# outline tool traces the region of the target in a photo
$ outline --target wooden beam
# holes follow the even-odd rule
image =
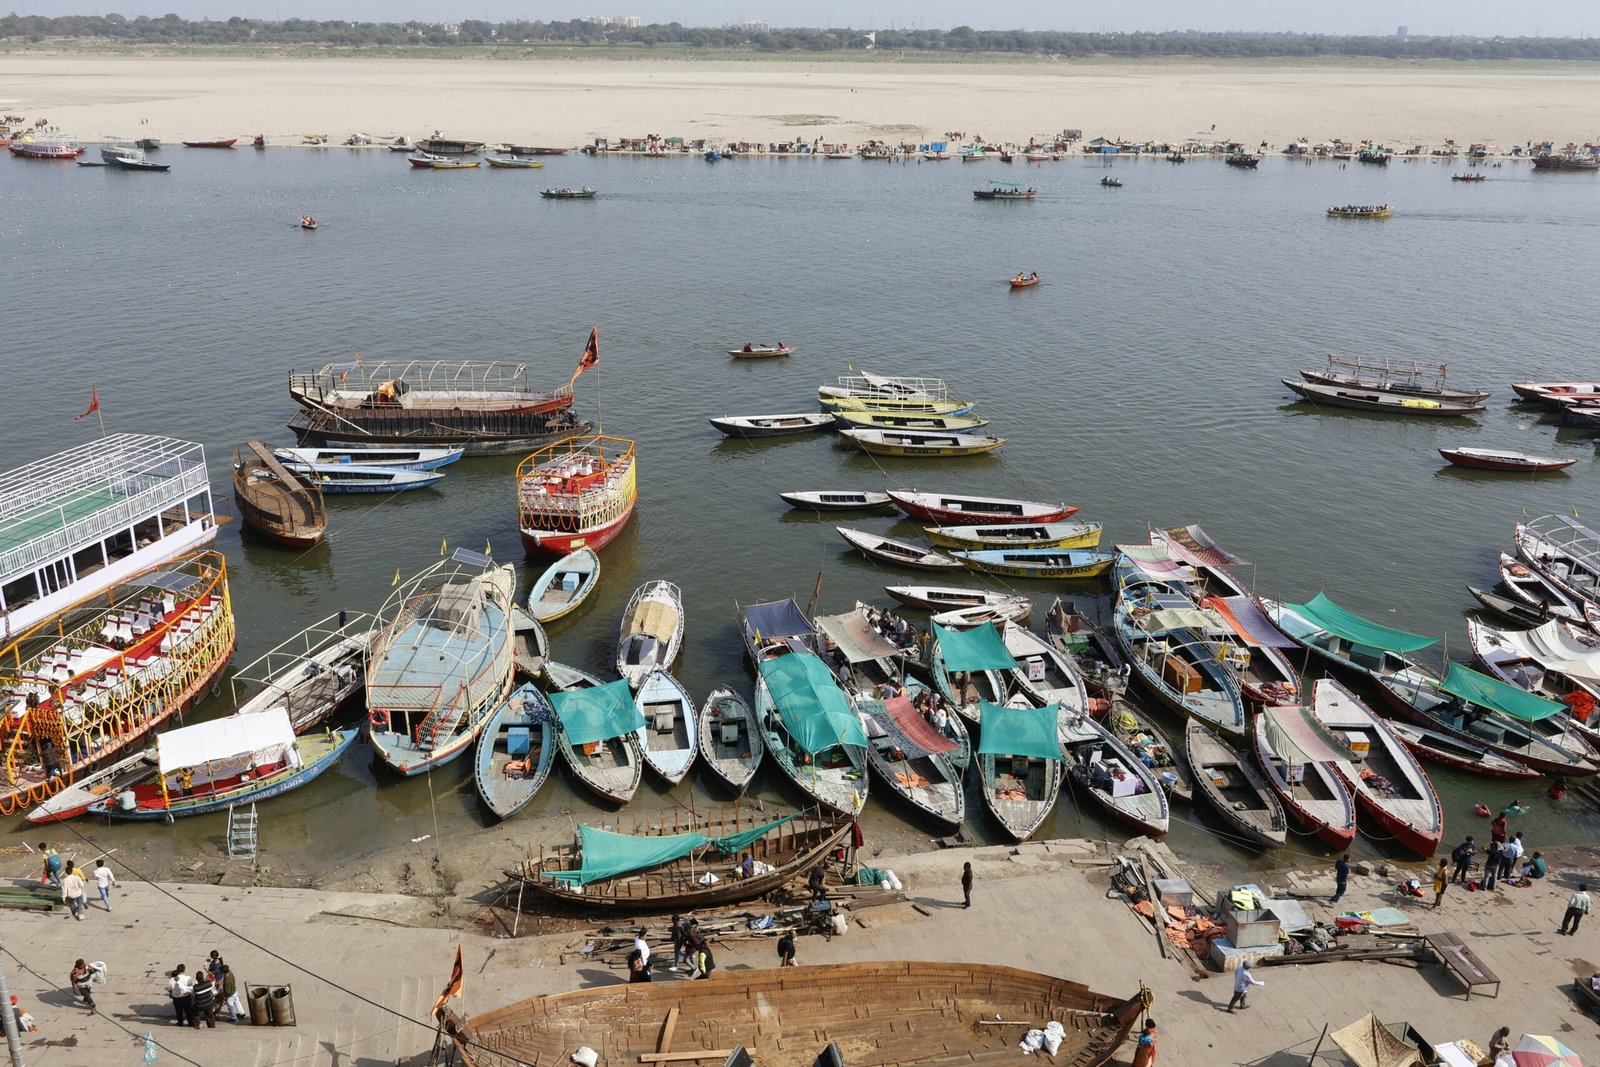
[[[733,1053],[732,1049],[702,1050],[690,1052],[668,1053],[647,1053],[639,1055],[639,1063],[662,1063],[685,1062],[709,1059],[718,1059],[725,1060]]]
[[[656,1047],[656,1053],[660,1054],[670,1051],[672,1041],[680,1009],[676,1004],[668,1010]]]

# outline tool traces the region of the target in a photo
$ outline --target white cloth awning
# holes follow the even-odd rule
[[[295,742],[295,736],[287,711],[280,707],[257,713],[231,716],[168,731],[157,736],[159,767],[162,774],[181,768],[198,766],[272,748],[286,748]]]

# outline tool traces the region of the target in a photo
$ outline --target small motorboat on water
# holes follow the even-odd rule
[[[512,155],[514,156],[491,156],[486,158],[491,169],[540,169],[544,166],[544,161]]]
[[[1100,179],[1100,185],[1104,187],[1113,188],[1122,188],[1123,182],[1119,179],[1107,176]]]
[[[470,169],[479,167],[482,161],[474,159],[470,160],[456,157],[437,155],[420,151],[407,157],[410,164],[413,168],[430,169]]]
[[[787,346],[782,341],[774,345],[758,345],[747,343],[741,348],[727,350],[727,354],[732,357],[748,359],[781,357],[793,354],[797,349]]]
[[[598,192],[592,187],[587,186],[580,189],[568,187],[543,189],[540,193],[541,197],[548,199],[594,199]]]
[[[1012,289],[1018,289],[1036,286],[1040,280],[1038,273],[1036,271],[1025,275],[1020,273],[1009,280],[1009,284]]]
[[[318,226],[318,222],[314,217],[308,216],[301,216],[299,223],[300,227],[305,230],[316,230]]]

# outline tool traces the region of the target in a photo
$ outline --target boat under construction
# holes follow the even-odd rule
[[[529,555],[560,557],[585,546],[598,552],[622,530],[633,513],[637,498],[635,442],[631,440],[600,435],[578,435],[558,441],[525,458],[516,471],[519,527],[524,548]]]
[[[235,647],[236,636],[224,556],[204,550],[133,575],[108,590],[96,592],[21,634],[0,650],[0,813],[5,816],[41,801],[124,752],[205,695],[220,676]]]
[[[572,382],[545,391],[529,385],[527,364],[468,360],[357,361],[329,364],[312,373],[290,373],[290,397],[304,408],[288,424],[302,442],[330,445],[430,445],[460,447],[469,455],[514,454],[589,428],[572,413]]]

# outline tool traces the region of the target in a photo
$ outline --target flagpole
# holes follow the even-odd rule
[[[601,373],[597,369],[596,386],[597,418],[597,433],[603,437],[603,412],[601,400]],[[598,328],[597,323],[593,325],[596,338]],[[596,345],[596,350],[598,353],[598,345]],[[596,367],[599,361],[597,357]]]
[[[103,413],[97,403],[96,408],[96,414],[102,438],[103,439],[107,436],[104,424]]]

